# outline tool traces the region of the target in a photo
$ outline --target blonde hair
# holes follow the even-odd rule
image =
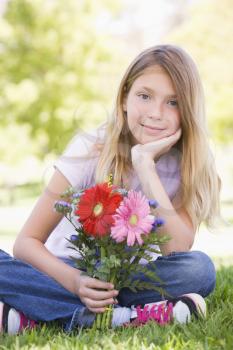
[[[114,184],[121,185],[127,188],[126,179],[132,169],[131,158],[132,136],[128,126],[127,119],[123,110],[123,102],[135,80],[142,75],[146,68],[156,65],[161,66],[171,78],[177,95],[181,122],[182,136],[177,145],[181,153],[181,177],[180,206],[185,207],[193,222],[195,228],[198,228],[202,221],[206,223],[208,227],[213,227],[214,219],[216,216],[220,217],[220,192],[221,182],[216,171],[214,158],[209,147],[206,123],[203,91],[201,81],[195,64],[191,58],[184,50],[179,47],[171,45],[160,45],[149,48],[138,55],[127,69],[122,79],[119,87],[114,111],[106,124],[106,136],[100,154],[97,166],[95,179],[97,183],[105,181],[109,173],[113,173]]]

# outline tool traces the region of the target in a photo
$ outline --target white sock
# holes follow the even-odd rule
[[[178,301],[174,307],[173,308],[173,316],[175,320],[179,323],[183,324],[184,323],[190,322],[191,317],[191,313],[189,307],[182,301]]]
[[[17,334],[19,330],[20,324],[20,316],[19,312],[18,312],[13,308],[11,308],[8,315],[8,334]]]
[[[120,326],[121,325],[125,323],[130,321],[131,313],[131,309],[126,307],[117,307],[113,309],[112,323],[112,327]]]

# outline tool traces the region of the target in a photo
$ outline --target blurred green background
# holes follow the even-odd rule
[[[223,240],[232,239],[233,207],[233,167],[232,163],[233,143],[233,71],[232,67],[233,49],[233,7],[232,0],[181,0],[177,1],[165,0],[97,0],[0,0],[0,192],[0,248],[9,249],[16,234],[20,229],[51,173],[53,161],[64,149],[66,145],[79,129],[87,131],[103,122],[111,112],[119,83],[124,71],[135,55],[145,48],[160,43],[172,43],[184,47],[191,55],[197,63],[204,85],[211,144],[216,158],[218,170],[223,182],[222,197],[222,212],[225,222],[221,224],[220,232],[228,235]],[[223,252],[227,255],[231,255],[228,242]],[[214,244],[202,241],[204,246]],[[218,256],[219,240],[215,250]]]

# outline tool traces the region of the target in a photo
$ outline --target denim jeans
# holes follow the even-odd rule
[[[58,320],[62,325],[66,331],[70,331],[76,326],[91,326],[96,315],[89,311],[76,295],[69,292],[53,279],[26,263],[12,257],[0,249],[0,300],[21,311],[29,318],[38,321],[46,322]],[[172,297],[177,297],[183,294],[190,293],[197,293],[205,297],[214,290],[216,279],[216,275],[214,266],[211,260],[205,253],[198,251],[190,252],[174,252],[167,256],[159,256],[156,261],[152,262],[147,265],[149,269],[154,270],[164,284],[156,282],[156,286],[161,287]],[[159,292],[152,290],[141,290],[136,293],[127,288],[123,288],[120,292],[118,297],[119,305],[123,306],[140,305],[161,300],[163,297]],[[74,262],[70,259],[61,259],[68,264],[74,267]],[[138,276],[141,280],[145,280],[145,276]]]

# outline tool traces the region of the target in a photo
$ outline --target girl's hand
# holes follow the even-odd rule
[[[101,313],[105,311],[105,307],[112,304],[117,302],[113,299],[118,295],[118,291],[114,290],[114,286],[110,283],[106,282],[84,275],[80,274],[76,282],[76,293],[79,297],[83,304],[85,304],[89,310],[95,313]]]
[[[175,133],[169,136],[149,143],[143,144],[138,144],[132,147],[131,152],[132,163],[134,168],[139,167],[143,160],[155,161],[153,160],[157,161],[162,154],[167,153],[174,144],[178,141],[181,136],[181,129],[178,129]]]

